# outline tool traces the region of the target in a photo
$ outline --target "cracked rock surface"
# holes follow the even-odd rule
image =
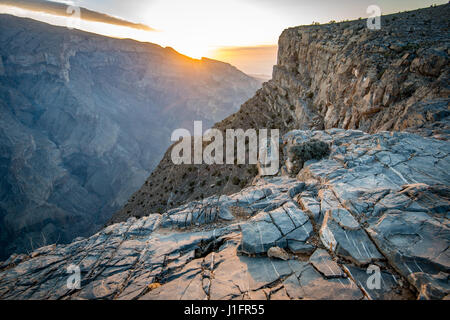
[[[450,287],[448,283],[450,263],[448,214],[450,206],[449,142],[427,138],[410,133],[380,133],[371,135],[358,131],[334,129],[325,131],[292,131],[283,137],[283,146],[287,148],[313,140],[321,141],[330,145],[330,154],[324,158],[307,161],[295,177],[284,167],[285,176],[259,178],[252,186],[230,196],[218,196],[191,203],[169,211],[112,225],[87,239],[80,238],[68,245],[54,245],[39,249],[28,255],[13,255],[0,265],[0,299],[357,299],[443,299],[449,294]],[[69,289],[66,283],[71,275],[67,271],[70,265],[80,267],[81,289]],[[268,258],[267,250],[277,246],[289,254],[289,260]],[[373,278],[378,269],[379,279]]]

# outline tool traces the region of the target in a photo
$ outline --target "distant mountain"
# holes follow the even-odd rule
[[[12,252],[22,252],[50,243],[71,241],[74,237],[90,235],[106,222],[114,212],[123,205],[132,193],[138,190],[170,144],[171,131],[179,127],[191,128],[194,120],[203,120],[205,128],[238,110],[240,105],[255,93],[261,83],[229,65],[209,59],[195,60],[158,45],[127,40],[120,40],[49,25],[31,20],[0,14],[0,260]]]
[[[417,300],[450,298],[450,231],[448,223],[450,208],[450,114],[449,110],[450,42],[448,30],[449,4],[382,17],[383,29],[376,31],[367,29],[365,20],[297,27],[284,30],[279,42],[278,64],[274,69],[273,78],[233,115],[214,126],[221,130],[232,128],[279,128],[281,132],[280,169],[278,176],[262,177],[249,165],[174,165],[167,153],[145,184],[111,220],[115,223],[86,239],[77,239],[69,245],[49,245],[27,254],[12,255],[0,265],[0,299],[63,300],[97,299],[130,300]],[[79,270],[81,284],[78,289],[68,286],[67,267]]]

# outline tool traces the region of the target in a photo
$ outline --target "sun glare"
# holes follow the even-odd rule
[[[230,0],[225,3],[206,0],[197,0],[193,2],[188,2],[184,0],[172,0],[178,10],[173,10],[174,6],[160,0],[156,0],[148,4],[148,11],[142,14],[139,21],[150,26],[158,31],[151,32],[127,27],[98,22],[88,21],[81,19],[74,28],[103,35],[119,38],[131,38],[139,41],[154,43],[164,47],[171,47],[180,53],[195,59],[206,58],[218,59],[216,52],[218,47],[263,45],[276,43],[278,34],[282,28],[276,25],[272,26],[269,24],[274,23],[269,14],[261,9],[248,6],[237,0]],[[33,19],[56,25],[67,26],[67,18],[43,12],[30,11],[13,7],[0,5],[0,13],[7,13],[22,17],[29,17]],[[258,26],[253,23],[247,23],[244,28],[239,21],[245,21],[256,20],[265,21],[264,26]]]
[[[207,46],[199,44],[174,44],[173,48],[180,53],[195,59],[201,59],[202,57],[206,57],[210,58],[212,55],[212,51]]]

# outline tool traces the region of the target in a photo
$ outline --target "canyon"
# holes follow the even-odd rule
[[[90,236],[104,226],[114,213],[124,205],[131,194],[140,188],[151,171],[159,162],[170,143],[170,132],[180,127],[192,126],[193,120],[201,120],[206,128],[237,110],[260,86],[260,82],[246,75],[230,65],[209,59],[194,60],[171,49],[152,44],[123,39],[114,39],[6,15],[0,15],[0,259],[6,259],[12,252],[23,253],[50,243],[67,243],[79,236]]]
[[[274,67],[272,80],[263,84],[262,88],[235,113],[213,126],[223,132],[227,129],[279,129],[282,135],[291,130],[300,129],[305,130],[312,129],[319,130],[337,128],[362,130],[368,133],[376,133],[382,131],[406,131],[440,139],[448,139],[449,135],[449,38],[448,5],[383,16],[381,30],[369,30],[365,20],[298,27],[285,30],[279,38],[278,64]],[[170,159],[171,147],[145,183],[113,217],[109,223],[124,221],[131,216],[138,217],[154,212],[162,212],[188,202],[218,194],[232,194],[251,184],[258,173],[254,165],[174,165]]]
[[[450,209],[449,76],[449,28],[450,4],[383,16],[381,30],[368,30],[364,20],[296,27],[285,30],[280,37],[278,59],[272,78],[233,114],[212,126],[222,131],[231,128],[280,129],[280,171],[276,176],[264,177],[260,175],[261,165],[174,165],[170,158],[172,145],[144,184],[112,218],[106,227],[89,237],[80,237],[68,245],[54,244],[40,248],[28,254],[13,254],[0,265],[0,299],[218,300],[223,299],[254,300],[287,300],[310,299],[377,300],[449,299],[450,249],[450,231],[448,221]],[[76,265],[80,270],[80,288],[67,287],[68,268]]]

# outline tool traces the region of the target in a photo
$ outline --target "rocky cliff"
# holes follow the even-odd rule
[[[78,236],[92,235],[124,204],[131,194],[140,188],[169,145],[172,130],[182,127],[191,128],[193,120],[203,120],[206,127],[236,111],[240,105],[255,93],[260,83],[227,64],[207,59],[194,60],[180,54],[169,48],[128,40],[113,39],[5,15],[0,15],[0,258],[6,259],[10,253],[30,251],[45,244],[67,242]]]
[[[369,30],[365,20],[297,27],[285,30],[279,40],[278,62],[273,71],[273,79],[263,85],[254,97],[244,104],[238,112],[219,123],[214,127],[224,130],[228,128],[278,128],[283,133],[295,129],[326,129],[333,128],[356,129],[371,133],[387,130],[416,132],[424,136],[445,139],[449,138],[449,79],[450,73],[449,56],[450,52],[449,27],[450,4],[415,11],[383,16],[381,30]],[[174,166],[170,160],[170,149],[142,188],[132,196],[126,206],[115,214],[111,222],[125,221],[130,216],[138,217],[151,213],[163,211],[187,202],[216,194],[230,194],[238,191],[252,182],[257,173],[253,166],[202,165],[190,166]]]
[[[300,27],[286,30],[280,38],[279,62],[274,71],[274,77],[233,115],[216,125],[218,129],[235,128],[279,128],[283,134],[281,175],[262,178],[248,166],[172,166],[167,154],[141,190],[115,218],[123,221],[109,226],[91,237],[78,239],[69,245],[51,245],[23,255],[13,255],[0,266],[0,299],[365,299],[449,299],[450,256],[448,214],[450,210],[450,145],[448,141],[448,33],[438,32],[448,27],[449,5],[384,17],[385,29],[378,31],[365,30],[361,21],[332,25]],[[164,187],[171,196],[189,190],[174,203],[166,201],[160,213],[152,212],[153,187],[163,196]],[[74,266],[80,268],[80,289],[69,289],[67,281]],[[385,67],[362,92],[355,82],[365,83],[376,66]],[[355,105],[367,108],[362,99],[379,110],[364,115]],[[245,184],[233,184],[235,174],[239,179],[250,178]],[[397,94],[389,98],[389,86],[398,86]],[[314,159],[300,151],[318,150]],[[407,42],[399,55],[396,50],[402,39]],[[403,70],[404,80],[391,80]],[[210,181],[231,181],[224,184],[207,185]],[[399,93],[408,86],[414,90],[405,95]],[[356,41],[357,45],[344,50],[347,45]],[[377,65],[364,64],[369,58]],[[195,195],[200,191],[205,193],[204,198]],[[407,44],[417,40],[418,47]],[[329,34],[320,30],[335,30]]]

